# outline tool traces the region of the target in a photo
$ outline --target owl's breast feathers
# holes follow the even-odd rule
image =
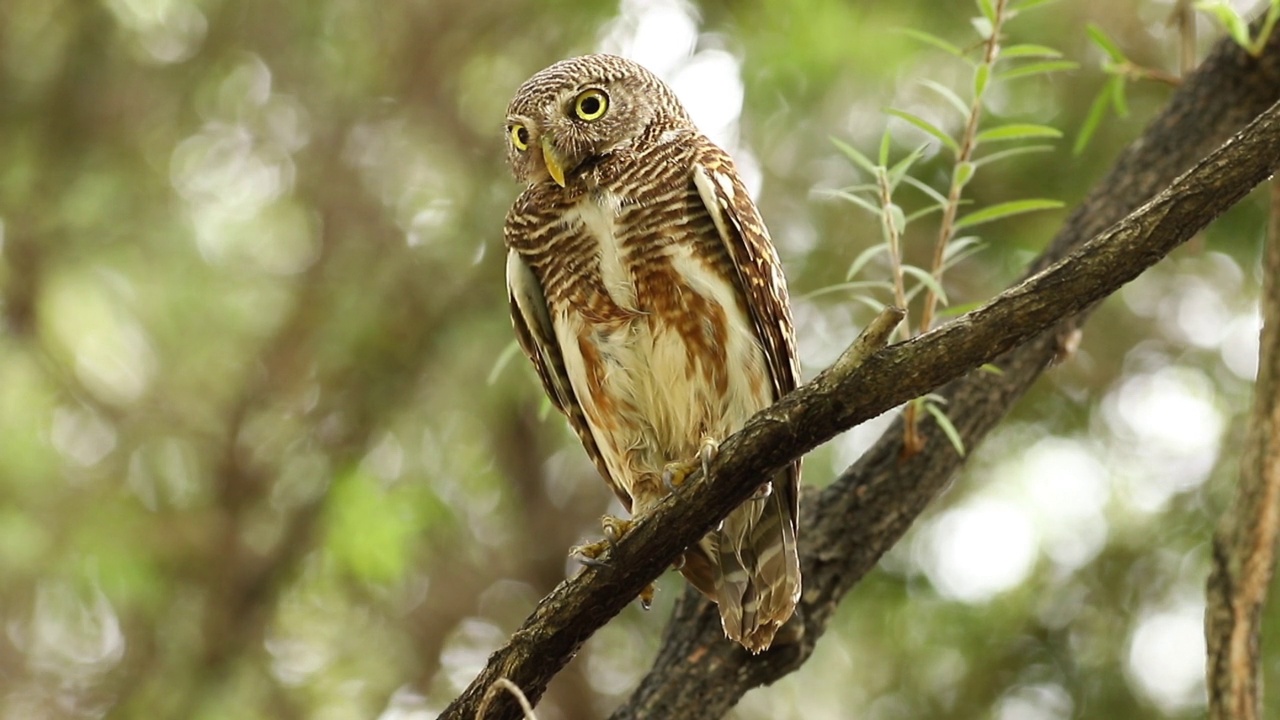
[[[665,492],[657,480],[667,463],[695,456],[703,437],[723,438],[737,430],[752,413],[772,402],[773,390],[767,364],[729,253],[694,183],[688,144],[677,142],[629,149],[626,157],[607,158],[591,169],[586,189],[575,190],[543,185],[530,190],[527,206],[545,219],[534,231],[520,235],[514,245],[540,279],[570,384],[577,395],[612,481],[635,513]],[[652,155],[642,165],[662,171],[642,176],[634,171],[637,151]]]

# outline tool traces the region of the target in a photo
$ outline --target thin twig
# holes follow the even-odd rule
[[[493,698],[497,696],[500,690],[506,690],[514,697],[524,713],[525,720],[539,720],[523,691],[516,685],[505,677],[500,677],[493,682],[485,694],[476,713],[476,720],[483,720]]]

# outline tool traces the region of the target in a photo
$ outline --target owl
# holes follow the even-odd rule
[[[742,427],[750,417],[796,387],[799,373],[786,283],[770,237],[729,156],[699,132],[671,89],[644,67],[618,56],[590,55],[561,61],[535,74],[518,89],[505,117],[508,159],[516,179],[527,186],[508,213],[504,229],[510,308],[517,337],[555,407],[566,416],[599,472],[633,517],[645,512],[713,458],[719,442]],[[793,612],[802,586],[797,550],[799,461],[762,481],[757,491],[676,563],[684,577],[718,607],[726,635],[754,653],[765,651]],[[605,517],[605,537],[615,539],[630,522]],[[604,542],[574,549],[588,563],[605,548]]]

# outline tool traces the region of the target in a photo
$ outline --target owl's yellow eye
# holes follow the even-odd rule
[[[527,149],[530,137],[528,129],[524,126],[520,124],[513,124],[510,129],[510,137],[512,142],[518,150],[523,151]]]
[[[576,115],[582,120],[591,121],[598,119],[604,115],[608,108],[608,96],[602,91],[593,89],[584,92],[577,96],[574,106]]]

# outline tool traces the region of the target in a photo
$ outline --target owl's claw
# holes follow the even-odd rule
[[[606,551],[612,549],[616,544],[634,524],[634,520],[628,520],[608,515],[601,517],[601,523],[604,539],[599,541],[574,546],[570,551],[570,556],[585,566],[594,567],[606,567],[610,564],[599,559]]]
[[[700,477],[704,479],[710,476],[710,465],[719,453],[719,442],[711,436],[704,436],[697,456],[691,460],[668,463],[664,468],[663,481],[669,492],[673,492],[682,485],[699,470],[703,471]]]
[[[569,556],[585,567],[599,568],[609,567],[609,563],[598,558],[610,547],[610,542],[602,541],[577,545],[570,549]]]
[[[601,518],[604,540],[578,545],[571,548],[569,555],[584,566],[598,568],[610,567],[610,563],[599,558],[607,551],[613,548],[616,544],[634,525],[634,521],[606,515]],[[641,592],[639,596],[643,609],[650,610],[655,593],[654,584],[649,584]]]

